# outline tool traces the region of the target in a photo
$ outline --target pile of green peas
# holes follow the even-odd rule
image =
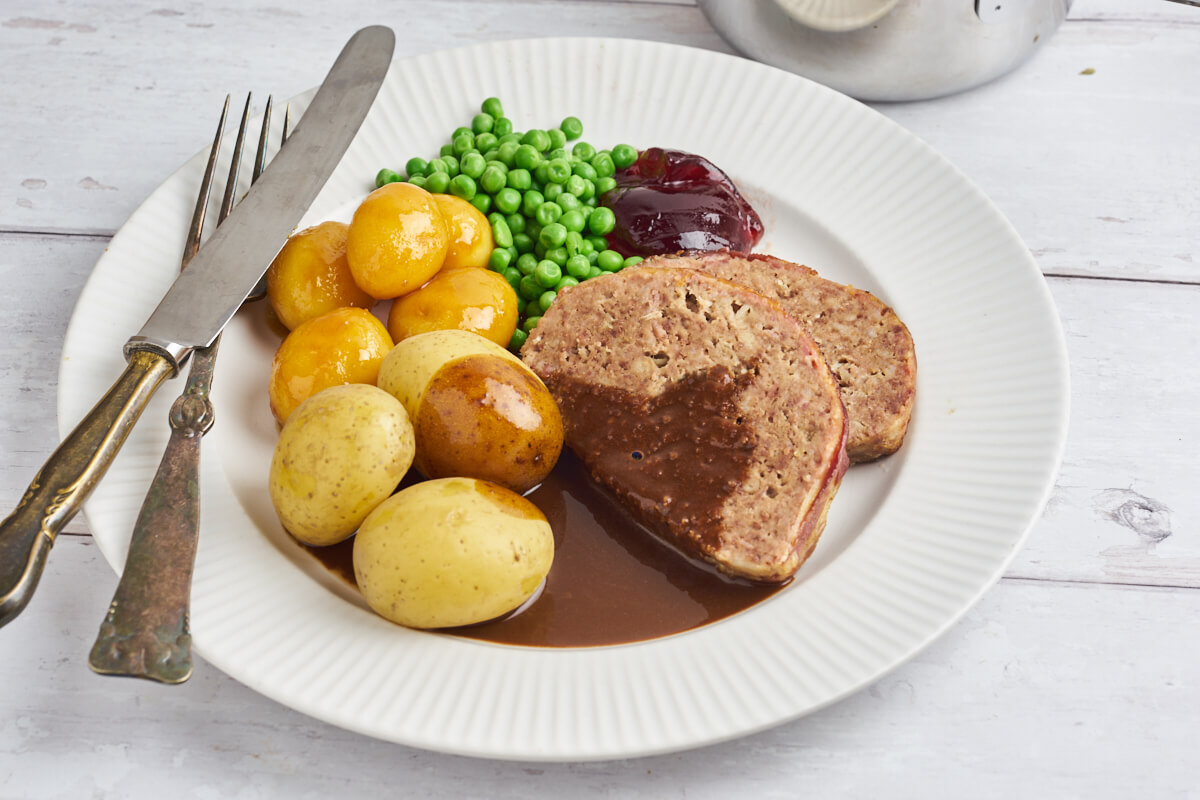
[[[606,236],[616,225],[612,210],[598,204],[599,197],[616,186],[615,172],[636,162],[638,150],[624,143],[605,151],[579,140],[583,132],[582,121],[571,115],[556,128],[515,131],[498,98],[487,98],[469,125],[457,128],[435,159],[408,159],[403,174],[384,167],[376,176],[376,187],[403,180],[435,193],[447,193],[463,198],[489,217],[494,245],[487,267],[503,275],[516,292],[520,305],[518,326],[508,347],[516,352],[561,291],[580,282],[642,261],[638,256],[626,258],[608,247]]]

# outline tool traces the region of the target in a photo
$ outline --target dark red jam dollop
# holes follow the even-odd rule
[[[607,236],[610,247],[626,256],[648,256],[687,250],[729,250],[748,253],[763,235],[763,225],[758,215],[723,171],[701,156],[680,151],[651,148],[642,152],[633,164],[615,173],[616,186],[601,197],[600,203],[615,212],[615,229]]]

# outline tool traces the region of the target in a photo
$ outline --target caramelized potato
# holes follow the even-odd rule
[[[446,267],[422,287],[394,301],[389,312],[387,327],[394,341],[399,342],[414,335],[431,331],[454,329],[474,332],[504,347],[510,342],[518,320],[518,297],[509,283],[498,273],[483,269]]]
[[[397,182],[387,184],[368,195],[355,211],[349,227],[347,242],[347,259],[355,282],[371,296],[380,299],[393,298],[417,289],[441,269],[449,244],[447,227],[434,196],[422,188],[409,183]]]
[[[459,626],[486,621],[515,609],[532,596],[550,569],[555,549],[551,527],[536,505],[516,494],[486,481],[448,477],[412,485],[382,502],[363,522],[354,540],[353,561],[356,581],[368,605],[380,615],[399,624],[419,628]]]
[[[465,476],[491,481],[517,492],[524,492],[541,482],[557,462],[563,443],[562,419],[555,401],[539,378],[506,349],[477,335],[457,330],[421,334],[401,341],[385,359],[379,373],[379,386],[398,398],[408,410],[414,426],[417,450],[414,463],[427,477]]]
[[[278,421],[285,422],[294,409],[311,396],[328,387],[352,383],[375,384],[381,364],[393,345],[391,338],[383,324],[368,311],[357,308],[340,308],[301,324],[286,337],[274,356],[269,383],[270,408]]]
[[[467,201],[457,196],[445,194],[435,194],[434,198],[447,225],[448,237],[448,248],[442,269],[451,269],[459,267],[486,267],[493,247],[493,237],[490,223],[484,214]]]
[[[340,307],[356,307],[369,308],[375,300],[355,283],[346,256],[346,244],[349,227],[346,223],[328,221],[292,234],[267,271],[267,298],[278,319],[290,331],[304,322]]]
[[[411,465],[414,451],[413,431],[403,406],[392,396],[371,385],[353,384],[326,389],[301,404],[283,427],[275,449],[270,470],[269,485],[270,498],[284,527],[297,539],[309,545],[324,546],[337,543],[352,535],[369,513],[392,493]]]

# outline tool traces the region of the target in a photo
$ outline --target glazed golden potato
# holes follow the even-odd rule
[[[538,485],[555,466],[563,445],[562,418],[554,399],[538,377],[506,349],[475,334],[454,330],[422,334],[403,340],[389,353],[380,369],[378,385],[401,401],[413,422],[417,446],[414,464],[429,478],[463,476],[491,481],[519,493]]]
[[[458,329],[478,334],[502,346],[507,346],[517,326],[519,301],[516,292],[501,274],[485,269],[446,267],[422,287],[394,301],[389,312],[387,327],[394,341],[399,342],[414,335],[437,330]]]
[[[450,269],[461,267],[486,267],[494,245],[491,226],[486,216],[469,202],[457,196],[446,194],[433,194],[447,226],[448,247],[442,269]]]
[[[392,494],[412,463],[415,448],[413,429],[404,408],[392,395],[367,384],[350,384],[325,389],[302,403],[283,426],[273,456],[269,476],[269,495],[282,524],[298,541],[317,546],[332,545],[349,537],[375,508]]]
[[[347,259],[354,281],[371,296],[380,299],[393,298],[417,289],[441,269],[448,249],[448,230],[434,196],[422,188],[406,182],[384,184],[367,196],[354,212],[347,237]]]
[[[355,284],[346,255],[346,243],[349,227],[345,222],[328,221],[292,234],[267,270],[267,298],[279,321],[290,331],[309,320],[340,307],[370,308],[376,300]]]
[[[367,310],[356,308],[340,308],[307,321],[288,334],[274,356],[268,387],[270,407],[277,420],[284,423],[296,407],[316,393],[332,386],[354,383],[375,384],[381,364],[393,345],[391,338],[383,324]]]
[[[447,478],[414,484],[384,501],[363,521],[353,544],[353,563],[356,580],[366,602],[377,613],[394,622],[414,628],[452,627],[487,621],[513,610],[533,595],[552,566],[554,542],[550,525],[536,506],[519,495],[488,482],[465,478]]]

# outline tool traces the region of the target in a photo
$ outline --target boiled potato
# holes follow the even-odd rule
[[[374,384],[384,358],[393,345],[390,335],[382,323],[367,310],[347,307],[334,310],[303,323],[287,335],[274,356],[268,387],[270,407],[277,420],[284,423],[298,405],[321,390],[332,386],[351,383]]]
[[[519,301],[515,289],[498,273],[486,269],[446,267],[422,287],[394,301],[388,316],[387,327],[394,341],[398,342],[417,334],[438,330],[457,329],[476,333],[502,346],[508,345],[517,326]]]
[[[378,386],[396,396],[410,413],[418,445],[414,463],[427,477],[465,476],[491,481],[521,493],[539,484],[553,468],[561,452],[563,441],[562,418],[554,399],[539,378],[507,350],[474,334],[460,331],[442,331],[406,338],[389,353],[381,367]]]
[[[354,281],[371,296],[380,299],[393,298],[417,289],[441,269],[448,249],[448,230],[434,196],[422,188],[410,183],[398,182],[384,185],[367,196],[354,212],[349,228],[347,242],[347,259]]]
[[[346,243],[349,226],[343,222],[328,221],[292,234],[273,261],[267,273],[267,298],[280,322],[290,330],[311,319],[337,308],[351,306],[369,308],[375,301],[353,281],[346,255]]]
[[[332,545],[351,536],[367,516],[394,491],[412,463],[415,448],[413,429],[403,406],[391,395],[369,384],[351,384],[324,389],[300,405],[284,425],[276,445],[269,474],[269,495],[282,524],[295,538],[307,544],[319,546]]]
[[[446,194],[433,194],[447,226],[448,236],[448,248],[442,269],[453,269],[459,267],[486,267],[494,245],[491,225],[486,216],[469,202],[457,196]]]
[[[375,612],[394,622],[414,628],[450,627],[482,622],[512,611],[533,595],[551,567],[555,545],[550,525],[537,507],[523,497],[488,482],[464,478],[447,478],[415,484],[388,498],[367,517],[354,540],[353,561],[356,580],[366,602]]]

